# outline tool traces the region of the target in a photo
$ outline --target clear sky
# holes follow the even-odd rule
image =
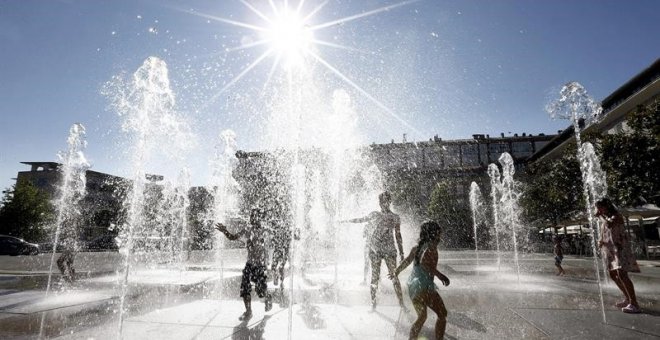
[[[359,117],[358,126],[366,141],[382,143],[401,139],[406,132],[409,140],[426,140],[436,134],[445,139],[470,138],[472,134],[554,133],[568,124],[564,121],[552,121],[543,109],[566,81],[579,81],[597,100],[601,100],[660,56],[660,1],[648,0],[515,1],[511,0],[465,1],[420,0],[315,30],[315,38],[341,46],[315,45],[315,52],[350,81],[352,85],[317,61],[314,70],[325,84],[320,95],[331,97],[334,89],[346,90]],[[221,130],[236,130],[239,148],[256,151],[265,147],[260,134],[267,119],[260,113],[263,103],[251,95],[262,86],[274,61],[265,60],[217,95],[269,46],[247,46],[260,39],[254,30],[230,22],[264,26],[264,21],[247,4],[268,16],[273,13],[267,1],[247,0],[182,1],[0,0],[0,187],[7,188],[18,171],[27,169],[19,161],[55,161],[57,152],[65,148],[69,126],[78,121],[87,127],[87,156],[94,170],[125,176],[128,171],[120,117],[109,107],[109,100],[100,90],[113,76],[133,73],[148,56],[156,56],[167,63],[179,114],[188,121],[199,145],[188,157],[194,185],[206,184],[213,141]],[[401,3],[395,0],[330,0],[308,21],[310,27]],[[323,2],[319,0],[306,0],[300,13],[309,13]],[[384,117],[395,113],[409,125]],[[170,174],[168,169],[154,168],[148,172]],[[298,0],[289,0],[289,7],[296,7]],[[285,1],[273,0],[280,7]]]

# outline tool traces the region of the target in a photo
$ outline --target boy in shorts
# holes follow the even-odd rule
[[[240,289],[240,295],[243,299],[246,311],[238,320],[247,321],[252,317],[251,298],[252,282],[255,282],[255,291],[260,298],[265,298],[265,311],[270,311],[272,307],[271,297],[267,289],[266,265],[267,257],[267,252],[265,244],[265,236],[266,230],[261,226],[262,212],[258,209],[252,209],[250,213],[250,219],[248,227],[234,234],[230,233],[222,223],[216,223],[216,229],[221,232],[230,240],[236,240],[241,237],[245,237],[246,241],[247,255],[247,261],[242,273],[242,277]]]

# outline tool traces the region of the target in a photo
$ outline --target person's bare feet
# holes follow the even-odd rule
[[[636,314],[641,313],[641,309],[637,306],[630,304],[629,303],[626,307],[622,308],[622,312],[632,314]]]
[[[629,305],[629,301],[625,300],[615,303],[615,307],[619,308],[623,308]]]
[[[239,318],[240,321],[246,321],[251,319],[252,318],[252,314],[251,311],[247,311],[243,313]]]

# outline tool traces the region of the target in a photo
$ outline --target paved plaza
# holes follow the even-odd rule
[[[205,254],[193,254],[185,264],[155,268],[136,268],[130,277],[121,331],[121,339],[288,339],[347,339],[405,339],[415,314],[399,309],[390,280],[386,279],[384,265],[379,291],[379,306],[371,312],[368,285],[362,283],[362,263],[323,263],[307,267],[304,273],[296,271],[293,280],[287,275],[284,292],[271,285],[275,303],[272,311],[264,312],[262,300],[253,299],[254,317],[247,322],[238,321],[244,307],[238,296],[242,253],[235,250],[220,267],[217,262],[205,261]],[[624,314],[612,306],[620,297],[615,286],[603,283],[606,324],[603,319],[592,259],[572,257],[565,258],[566,277],[555,277],[552,257],[548,254],[521,254],[519,272],[510,253],[503,254],[498,266],[496,253],[481,252],[478,260],[470,251],[440,252],[440,270],[452,279],[450,287],[439,287],[449,313],[446,339],[660,339],[660,267],[658,262],[641,260],[642,272],[633,276],[644,313],[637,315]],[[44,298],[44,267],[48,262],[47,257],[2,257],[0,272],[0,339],[54,338],[59,339],[117,339],[120,331],[118,308],[121,292],[118,282],[122,277],[111,270],[118,258],[117,253],[83,253],[76,260],[84,276],[71,286],[64,285],[55,276],[53,292]],[[430,312],[422,335],[433,339],[434,314]],[[410,272],[404,271],[400,277],[404,284]],[[406,304],[412,309],[405,291]]]

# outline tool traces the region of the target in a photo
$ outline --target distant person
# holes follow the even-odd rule
[[[243,299],[246,311],[238,320],[247,321],[252,317],[251,298],[252,282],[255,282],[255,291],[260,298],[265,298],[265,311],[271,310],[272,306],[272,300],[267,288],[266,264],[267,258],[267,251],[265,245],[265,229],[260,225],[264,214],[258,209],[252,209],[250,213],[250,220],[247,228],[241,230],[235,234],[230,233],[222,223],[216,223],[216,229],[221,232],[230,240],[236,240],[241,237],[245,237],[246,241],[247,255],[247,260],[242,273],[242,277],[240,289],[240,295]]]
[[[600,218],[601,222],[600,238],[598,245],[606,262],[610,276],[624,295],[625,299],[615,304],[616,307],[621,308],[624,313],[640,313],[641,311],[638,304],[633,284],[628,275],[628,272],[639,272],[640,270],[632,251],[628,236],[624,229],[624,222],[623,218],[614,205],[608,198],[604,198],[596,202],[596,216]]]
[[[57,262],[58,269],[60,270],[62,277],[66,282],[72,283],[75,279],[75,269],[73,266],[75,258],[76,253],[74,244],[69,244],[73,242],[69,240],[65,240],[60,246],[62,249],[62,253],[58,259]],[[58,245],[55,246],[58,247]]]
[[[565,272],[561,265],[563,258],[563,257],[562,239],[558,235],[554,237],[554,247],[553,254],[554,252],[555,265],[557,268],[557,276],[561,276],[565,275]]]
[[[53,246],[55,247],[54,252],[61,250],[61,254],[57,261],[57,265],[63,279],[67,282],[72,283],[75,279],[75,273],[74,262],[76,254],[78,250],[77,237],[77,223],[72,221],[62,223],[58,242]]]
[[[435,326],[435,333],[436,339],[443,339],[446,326],[447,311],[440,295],[437,287],[433,282],[435,276],[447,287],[450,283],[450,279],[437,270],[438,256],[437,248],[440,241],[441,232],[439,224],[433,221],[422,223],[419,240],[417,246],[413,247],[408,255],[395,270],[393,274],[390,274],[390,278],[394,279],[407,267],[414,261],[413,270],[408,280],[408,288],[409,294],[418,317],[411,327],[409,339],[417,339],[424,323],[427,317],[427,307],[431,308],[437,315],[437,320]]]
[[[291,237],[291,229],[284,226],[279,226],[274,230],[273,244],[274,248],[271,269],[273,273],[273,285],[277,286],[279,282],[281,288],[283,288],[284,274],[285,264],[288,262],[292,238]],[[294,237],[297,241],[300,239],[298,230],[294,230]]]
[[[376,294],[380,277],[380,272],[381,262],[384,260],[390,275],[395,271],[396,263],[397,247],[402,260],[404,255],[400,230],[400,219],[398,215],[392,212],[390,208],[391,202],[391,195],[387,191],[379,194],[379,202],[381,211],[375,211],[364,217],[341,221],[343,223],[362,223],[367,222],[373,224],[373,230],[371,234],[369,246],[369,258],[371,265],[371,285],[370,289],[372,304],[372,309],[376,309]],[[393,281],[394,288],[401,307],[404,307],[400,281],[395,277]]]

